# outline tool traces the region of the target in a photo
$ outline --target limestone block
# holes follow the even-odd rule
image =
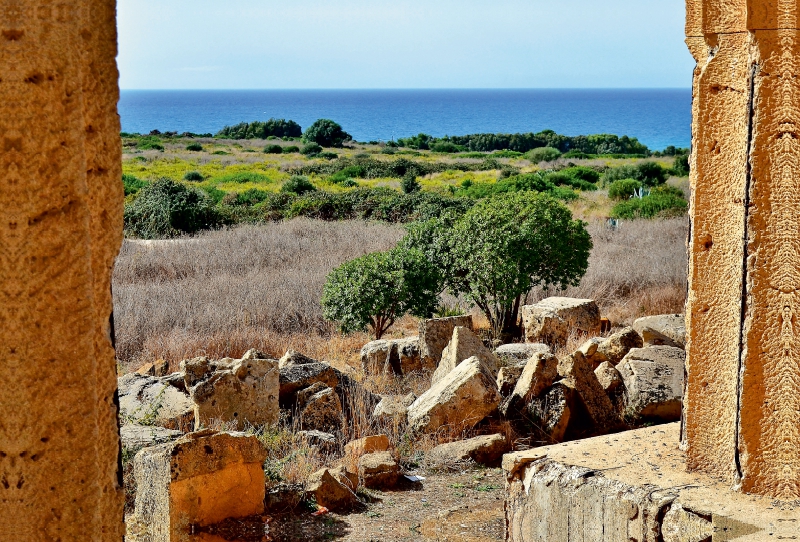
[[[473,427],[498,407],[500,397],[495,380],[478,358],[473,357],[462,362],[417,399],[407,410],[410,430],[429,433],[437,431],[440,427],[447,426],[452,430],[457,431]]]
[[[575,404],[577,392],[563,381],[555,384],[548,390],[541,395],[532,399],[524,408],[529,418],[533,421],[535,426],[551,442],[555,443],[564,441],[568,429],[573,419],[573,412],[577,410]]]
[[[520,310],[525,340],[532,343],[542,342],[555,345],[565,345],[570,334],[581,334],[592,336],[600,334],[600,314],[598,306],[593,300],[558,297],[550,297],[532,305],[523,306]]]
[[[188,432],[194,425],[195,416],[194,405],[189,396],[177,389],[153,377],[131,373],[118,378],[120,413],[120,417],[127,422],[148,425],[156,425]]]
[[[308,387],[319,381],[329,387],[335,388],[338,386],[343,375],[336,369],[327,363],[321,362],[301,365],[294,365],[286,366],[280,370],[280,401],[282,405],[285,404],[291,406],[290,403],[294,402],[296,394],[299,390]]]
[[[278,421],[279,413],[278,399],[279,391],[279,370],[277,361],[266,359],[242,359],[226,363],[217,361],[216,370],[207,373],[190,388],[190,396],[195,405],[195,428],[207,427],[216,422],[234,424],[237,428],[244,428],[248,423],[254,426],[271,425]]]
[[[329,453],[335,451],[337,443],[336,436],[333,434],[316,430],[302,430],[297,432],[297,436],[305,440],[308,445],[317,447],[324,452]]]
[[[302,365],[314,363],[318,363],[319,362],[291,349],[290,349],[279,359],[278,363],[279,369],[292,365]]]
[[[623,379],[619,371],[609,362],[605,361],[598,366],[594,371],[600,384],[607,393],[611,394],[617,390],[623,383]]]
[[[117,474],[120,445],[116,402],[117,370],[113,344],[111,272],[122,241],[123,188],[121,181],[121,155],[120,126],[116,106],[119,97],[116,59],[116,3],[110,0],[87,0],[57,4],[46,2],[5,2],[0,13],[3,45],[0,49],[0,131],[2,135],[0,209],[0,369],[5,384],[0,391],[1,427],[0,482],[0,538],[3,542],[51,539],[94,541],[121,540],[125,528],[122,522],[123,494]]]
[[[466,359],[476,357],[483,363],[489,373],[496,376],[500,362],[497,358],[469,328],[458,326],[454,328],[451,340],[442,352],[442,357],[432,377],[432,385],[443,378],[459,364]]]
[[[448,464],[466,460],[472,460],[476,463],[488,466],[498,466],[502,456],[510,450],[510,444],[504,435],[500,434],[493,435],[484,435],[463,440],[439,445],[429,452],[427,459],[435,463]]]
[[[408,407],[418,398],[412,393],[405,396],[383,396],[381,400],[375,407],[372,414],[373,419],[382,422],[395,422],[407,419],[407,413]]]
[[[589,363],[579,351],[558,361],[558,374],[563,377],[564,384],[572,388],[576,391],[581,402],[585,407],[596,433],[605,433],[617,431],[623,427],[622,421],[619,417],[611,401],[603,388]]]
[[[667,315],[649,316],[637,319],[633,324],[633,328],[643,339],[644,345],[651,346],[663,345],[681,348],[685,348],[686,338],[685,316],[681,314]]]
[[[360,458],[362,455],[377,452],[389,451],[391,447],[388,436],[383,434],[359,438],[348,443],[344,446],[345,455],[356,459]]]
[[[494,352],[497,357],[508,360],[510,364],[520,364],[524,365],[530,358],[539,353],[550,353],[550,347],[542,343],[513,343],[502,345],[496,348]]]
[[[368,343],[363,346],[360,352],[360,356],[362,368],[366,374],[378,374],[383,371],[387,364],[389,356],[390,346],[390,340],[380,339]]]
[[[419,337],[408,337],[407,338],[388,340],[379,340],[368,343],[361,349],[361,361],[363,370],[368,374],[376,374],[384,372],[392,374],[405,375],[422,370],[419,348]]]
[[[524,370],[524,366],[508,366],[500,369],[497,376],[497,385],[501,396],[508,397],[513,392],[518,381]]]
[[[146,363],[135,372],[142,375],[156,377],[163,377],[168,375],[169,364],[164,360],[156,360],[158,361]]]
[[[631,350],[617,367],[625,385],[625,411],[628,416],[647,418],[655,418],[665,421],[675,421],[680,419],[684,384],[685,353],[682,349],[666,346],[651,346],[644,348]]]
[[[504,416],[511,416],[552,385],[558,377],[558,359],[550,353],[542,354],[540,353],[529,359],[511,394],[503,403],[500,410]]]
[[[634,348],[641,348],[643,345],[643,339],[635,329],[630,326],[616,332],[607,338],[598,343],[598,347],[591,360],[595,363],[609,362],[612,365],[616,366],[629,351]]]
[[[300,418],[300,425],[305,430],[315,430],[329,432],[335,432],[340,431],[344,420],[341,402],[335,390],[320,383],[302,392],[313,391],[308,397],[299,398]],[[323,389],[316,389],[317,385]]]
[[[419,326],[419,343],[421,362],[424,369],[433,371],[441,360],[442,352],[449,343],[452,338],[454,328],[460,326],[472,329],[473,325],[471,315],[422,320]]]
[[[386,451],[378,452],[368,453],[360,457],[358,461],[358,472],[359,482],[365,487],[369,489],[390,489],[396,486],[400,475],[400,467],[390,452]]]
[[[171,443],[143,449],[134,458],[134,473],[138,489],[135,504],[135,517],[147,527],[147,539],[152,542],[189,542],[194,538],[189,534],[191,525],[205,526],[215,525],[229,518],[238,518],[261,514],[264,510],[265,484],[263,464],[267,454],[257,438],[240,433],[217,433],[202,430]]]
[[[123,448],[129,450],[137,451],[142,448],[153,446],[175,440],[183,436],[183,432],[156,426],[146,426],[129,423],[124,425],[120,428],[121,440]]]
[[[338,511],[347,510],[358,504],[358,499],[353,491],[348,485],[344,484],[331,473],[330,469],[324,468],[311,475],[307,481],[306,486],[306,492],[314,496],[316,503],[332,511]]]

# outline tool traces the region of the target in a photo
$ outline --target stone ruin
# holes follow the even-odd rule
[[[687,308],[688,362],[683,424],[622,434],[505,456],[504,465],[508,480],[507,520],[510,540],[580,540],[600,528],[607,540],[692,540],[789,538],[800,532],[797,509],[789,503],[800,499],[800,372],[798,238],[800,178],[798,59],[800,55],[800,6],[794,0],[687,0],[687,43],[698,64],[694,74],[690,278]],[[0,542],[54,539],[104,542],[123,539],[122,508],[110,276],[122,238],[122,198],[114,0],[74,0],[56,4],[39,0],[5,0],[0,11],[0,72],[2,168],[0,243],[2,286],[0,360],[6,383],[0,393]]]

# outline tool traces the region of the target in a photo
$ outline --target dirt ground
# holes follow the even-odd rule
[[[300,540],[310,542],[331,540],[364,542],[427,541],[492,542],[505,540],[504,503],[504,482],[501,469],[474,468],[463,472],[430,474],[421,471],[412,473],[426,477],[422,483],[407,483],[395,490],[384,492],[372,491],[367,495],[372,501],[361,510],[344,515],[329,513],[317,517],[306,511],[298,515],[273,517],[270,522],[270,535],[266,540],[284,542]]]

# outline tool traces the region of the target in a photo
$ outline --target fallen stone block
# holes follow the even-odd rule
[[[388,436],[384,434],[363,437],[352,441],[345,445],[344,450],[345,455],[357,460],[363,455],[376,452],[390,451],[391,447]]]
[[[623,383],[622,377],[619,371],[609,362],[605,361],[598,366],[594,371],[600,384],[606,392],[608,394],[613,394]]]
[[[577,394],[574,389],[562,382],[553,385],[549,390],[534,398],[526,405],[525,410],[528,419],[533,422],[535,429],[547,442],[556,443],[564,441],[572,419],[573,413],[576,409],[575,403]]]
[[[502,345],[496,348],[494,352],[497,357],[503,359],[508,360],[509,365],[523,365],[533,356],[540,353],[545,354],[551,352],[550,347],[543,343],[513,343]]]
[[[279,369],[294,365],[305,365],[315,363],[319,363],[318,361],[293,350],[289,349],[279,360],[278,363]]]
[[[597,351],[595,353],[593,361],[601,363],[606,361],[615,366],[619,363],[630,350],[634,348],[641,348],[643,345],[643,340],[637,331],[631,327],[627,327],[613,334],[599,343]]]
[[[344,420],[341,402],[334,389],[326,386],[320,382],[298,393],[298,408],[300,415],[300,424],[303,430],[314,430],[334,433],[340,431]]]
[[[441,359],[432,377],[432,385],[443,378],[459,364],[466,359],[474,357],[480,360],[490,374],[496,375],[500,364],[499,360],[469,328],[458,326],[454,328],[451,340],[443,351]]]
[[[249,423],[255,426],[276,424],[279,417],[278,393],[279,389],[279,370],[277,361],[266,359],[242,359],[229,361],[221,360],[208,366],[208,371],[204,374],[195,373],[195,383],[190,389],[190,396],[195,405],[195,428],[207,427],[215,422],[234,424],[238,430]]]
[[[210,430],[190,434],[174,442],[140,450],[134,460],[134,474],[137,486],[134,514],[139,522],[147,527],[146,540],[153,542],[189,542],[194,539],[190,534],[192,526],[204,527],[217,524],[229,518],[241,518],[264,513],[265,481],[263,468],[266,452],[256,437],[238,433],[215,433]]]
[[[417,399],[408,409],[409,428],[415,432],[434,432],[445,427],[457,432],[474,426],[497,408],[501,398],[494,378],[479,359],[473,357],[462,362]]]
[[[156,360],[158,361],[146,363],[135,372],[142,375],[156,377],[163,377],[169,374],[169,364],[164,360]]]
[[[413,372],[418,372],[422,370],[418,337],[409,337],[400,339],[371,341],[364,346],[361,351],[361,361],[363,370],[368,374],[379,374],[384,373],[400,375],[407,375]]]
[[[293,484],[281,483],[268,489],[265,496],[265,511],[276,513],[289,513],[296,510],[302,503],[305,491],[303,484]]]
[[[166,428],[158,426],[146,426],[128,423],[121,426],[120,431],[121,442],[124,449],[136,451],[142,448],[154,446],[175,440],[183,436],[181,431]]]
[[[306,493],[314,496],[315,500],[318,505],[326,508],[332,511],[341,511],[348,510],[358,504],[358,500],[353,490],[347,485],[342,483],[331,473],[330,469],[323,468],[310,476],[306,484]]]
[[[422,320],[419,325],[419,347],[422,367],[426,370],[434,370],[441,359],[443,350],[449,343],[452,338],[454,328],[459,326],[472,329],[473,325],[471,315]]]
[[[194,426],[195,413],[194,404],[189,396],[172,386],[168,385],[153,377],[132,373],[118,378],[120,417],[124,423],[136,423],[142,425],[155,425],[183,431],[190,431]]]
[[[591,365],[580,352],[576,352],[558,361],[558,373],[563,379],[563,383],[576,391],[581,403],[585,408],[594,429],[595,434],[602,434],[621,430],[624,425],[606,392],[601,385]]]
[[[600,314],[598,306],[593,300],[558,297],[550,297],[532,305],[523,306],[520,311],[523,325],[525,341],[531,343],[541,342],[554,345],[565,345],[570,334],[583,334],[589,336],[597,336],[600,332]]]
[[[534,398],[550,387],[558,377],[558,359],[550,353],[538,353],[528,360],[515,386],[513,391],[501,405],[500,411],[503,416],[512,417]]]
[[[339,384],[342,377],[342,373],[327,363],[320,362],[300,365],[290,365],[280,369],[280,390],[279,397],[281,405],[291,408],[296,398],[296,393],[301,390],[308,387],[317,382],[320,382],[331,388],[336,388]]]
[[[681,416],[686,355],[684,349],[668,346],[650,346],[644,348],[631,350],[617,367],[625,386],[624,406],[626,415],[635,418],[653,418],[665,421],[678,421]]]
[[[685,349],[686,337],[685,316],[681,314],[673,314],[671,315],[663,315],[649,316],[637,319],[633,324],[633,328],[643,339],[644,345],[651,346],[670,346]]]
[[[524,369],[524,365],[519,365],[515,366],[509,366],[503,367],[498,371],[497,380],[498,389],[502,397],[507,397],[513,392],[518,381]]]
[[[298,437],[306,441],[310,446],[314,446],[327,453],[333,452],[337,445],[337,440],[334,434],[316,430],[302,430],[297,433]]]
[[[358,461],[358,474],[360,484],[369,489],[377,489],[381,490],[394,488],[397,484],[400,473],[400,467],[390,452],[384,451],[364,454]]]
[[[383,396],[381,400],[375,407],[372,414],[374,420],[387,423],[406,419],[408,407],[416,400],[417,396],[412,393],[405,396]]]
[[[429,453],[426,459],[435,464],[452,464],[460,461],[471,460],[476,463],[488,466],[498,466],[503,455],[511,449],[510,444],[504,435],[500,434],[486,435],[449,443],[438,445]]]

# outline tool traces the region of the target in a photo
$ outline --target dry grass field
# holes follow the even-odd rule
[[[213,357],[236,356],[253,347],[279,358],[288,348],[338,364],[355,363],[361,346],[371,338],[362,333],[342,336],[322,318],[319,300],[326,275],[334,267],[347,260],[369,252],[391,248],[404,233],[401,227],[380,223],[356,222],[323,222],[301,219],[291,221],[209,232],[193,238],[170,241],[125,241],[114,272],[114,311],[118,357],[123,372],[155,359],[167,359],[175,370],[180,360],[200,355]],[[616,323],[628,323],[640,315],[683,311],[686,286],[686,218],[655,221],[625,221],[613,230],[600,221],[589,224],[594,243],[589,269],[580,286],[563,292],[532,291],[529,302],[551,295],[595,298],[604,313]],[[406,317],[391,330],[394,335],[415,334],[416,321]]]

